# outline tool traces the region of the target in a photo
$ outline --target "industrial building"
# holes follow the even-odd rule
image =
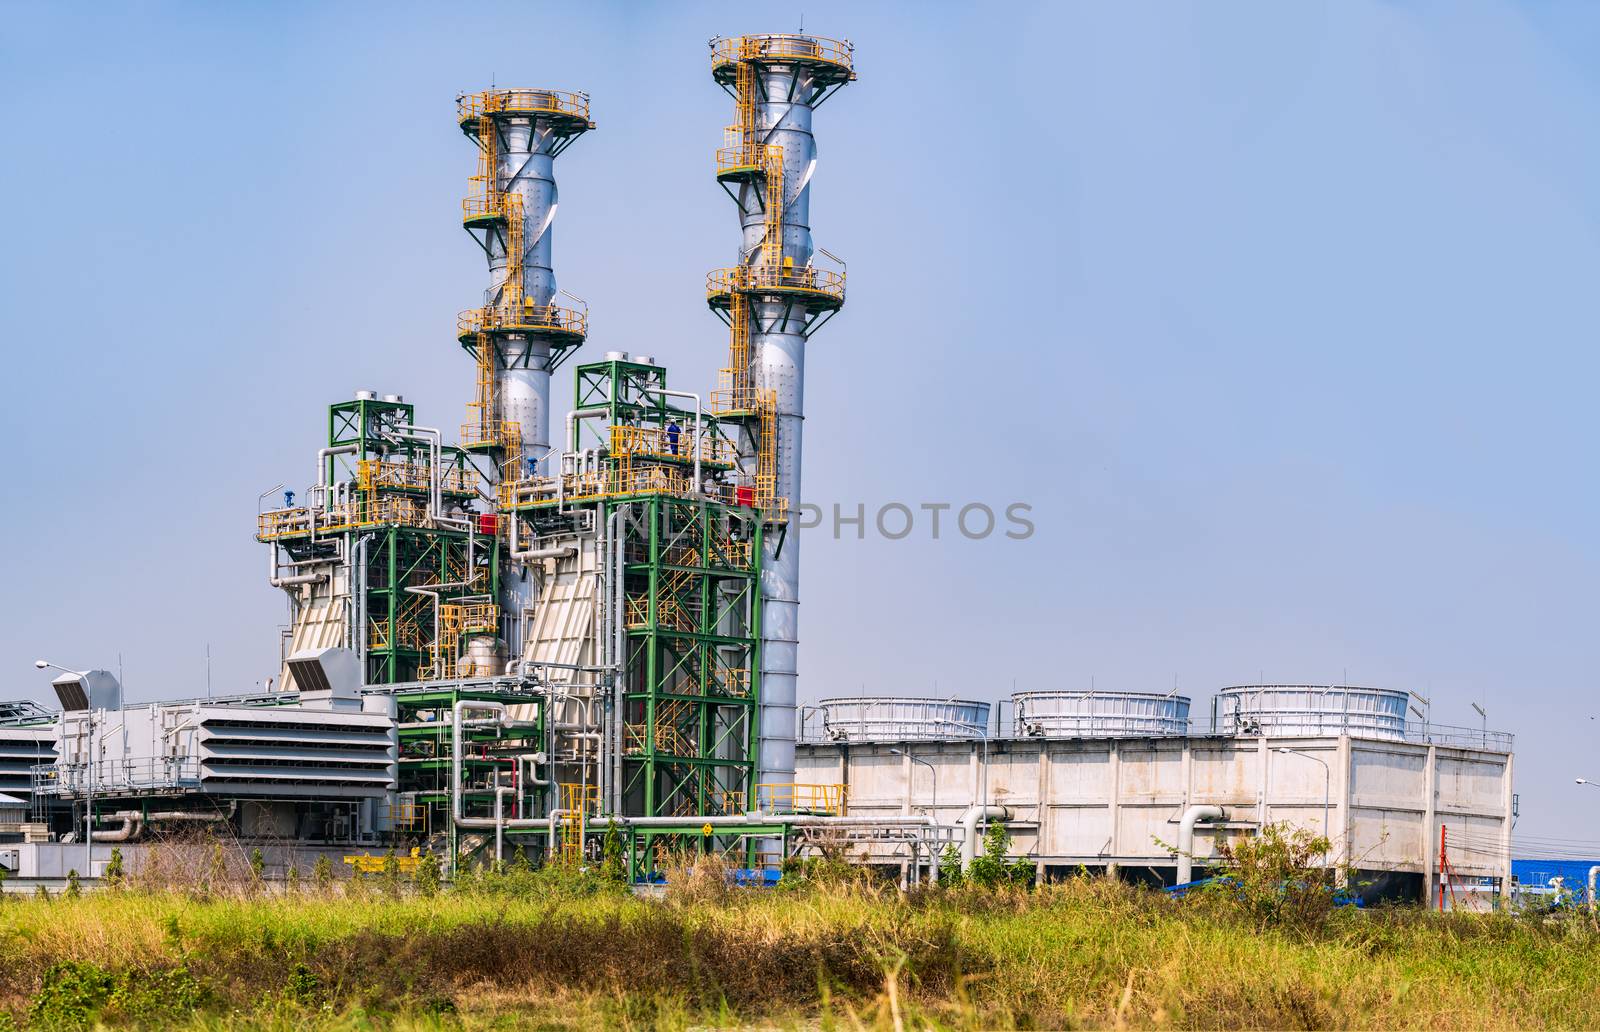
[[[456,120],[476,160],[459,216],[488,269],[483,295],[457,317],[454,334],[473,370],[465,420],[454,434],[428,424],[402,395],[363,389],[330,406],[312,480],[257,517],[270,586],[285,593],[290,625],[270,691],[210,699],[124,705],[110,673],[58,668],[59,713],[21,702],[0,706],[0,863],[26,879],[101,873],[113,842],[134,859],[149,844],[198,825],[262,844],[288,865],[308,855],[427,849],[458,865],[523,852],[578,864],[596,856],[608,827],[621,832],[634,877],[648,877],[667,851],[716,850],[743,867],[773,872],[786,857],[841,843],[856,860],[899,870],[907,882],[937,876],[937,853],[953,842],[969,852],[985,823],[1003,821],[1043,875],[1085,868],[1184,882],[1222,840],[1283,820],[1328,829],[1340,853],[1402,895],[1428,891],[1440,827],[1462,827],[1463,842],[1508,844],[1512,805],[1510,739],[1485,733],[1477,741],[1409,721],[1406,693],[1347,687],[1225,688],[1205,734],[1192,732],[1188,699],[1172,694],[1046,691],[1017,694],[1008,723],[986,703],[874,697],[798,706],[800,536],[790,526],[801,488],[805,345],[845,304],[845,269],[810,236],[815,112],[857,75],[853,45],[812,35],[766,34],[713,40],[710,77],[729,95],[733,116],[709,171],[738,216],[737,262],[707,274],[703,298],[728,335],[716,389],[688,392],[649,354],[587,350],[588,309],[555,278],[556,159],[597,127],[585,93],[501,87],[458,97]],[[1507,878],[1508,852],[1463,853],[1452,865],[1465,876]],[[551,398],[571,387],[558,419]]]

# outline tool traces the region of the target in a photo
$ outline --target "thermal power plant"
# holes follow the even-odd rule
[[[268,688],[129,704],[114,674],[48,664],[57,706],[0,702],[0,861],[14,887],[103,872],[115,845],[131,865],[173,835],[228,834],[262,849],[270,872],[308,867],[320,855],[358,867],[382,853],[440,856],[447,872],[521,853],[541,862],[591,863],[615,832],[634,880],[654,879],[671,853],[710,852],[768,882],[788,859],[827,847],[915,882],[938,876],[938,857],[953,844],[969,859],[986,825],[1001,821],[1042,875],[1091,869],[1167,883],[1187,881],[1225,842],[1282,821],[1324,832],[1391,894],[1420,894],[1435,876],[1441,828],[1463,844],[1450,865],[1465,876],[1506,879],[1513,804],[1510,737],[1422,724],[1407,692],[1347,687],[1224,687],[1200,729],[1185,694],[1031,686],[1001,702],[993,684],[917,696],[813,684],[800,703],[800,522],[806,345],[844,307],[844,263],[813,242],[811,200],[823,103],[857,77],[852,44],[805,34],[766,34],[712,40],[709,78],[731,98],[732,117],[706,177],[733,202],[729,258],[703,282],[720,361],[689,377],[669,376],[650,343],[592,342],[589,306],[557,283],[558,160],[571,146],[609,147],[584,92],[497,87],[457,97],[454,120],[474,153],[459,219],[487,267],[484,293],[439,330],[461,346],[464,420],[453,430],[384,384],[368,384],[329,405],[311,479],[259,513],[254,533],[289,616]]]

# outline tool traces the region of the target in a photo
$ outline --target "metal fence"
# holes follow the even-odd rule
[[[1207,731],[1190,723],[1188,731],[1189,736],[1244,738],[1269,737],[1310,737],[1347,735],[1352,738],[1385,741],[1402,740],[1409,743],[1510,753],[1514,744],[1514,734],[1507,732],[1436,724],[1406,723],[1403,732],[1377,731],[1358,719],[1342,722],[1333,714],[1327,717],[1314,734],[1276,732],[1272,729],[1241,729],[1219,726],[1219,720]],[[927,738],[927,734],[915,734],[887,719],[873,724],[873,734],[865,738],[855,735],[843,736],[826,726],[819,713],[804,706],[798,741],[803,744],[836,744],[841,741],[893,741]],[[934,736],[951,740],[1014,739],[1021,738],[1041,739],[1013,714],[998,716],[986,726],[962,725],[962,733]],[[1053,734],[1049,738],[1069,739],[1076,736]],[[1091,732],[1077,737],[1090,738],[1102,737]],[[1151,737],[1173,737],[1170,733]]]
[[[151,758],[129,758],[97,763],[58,763],[31,766],[33,791],[36,796],[70,796],[126,794],[199,788],[201,781],[200,761],[194,757],[155,757]]]

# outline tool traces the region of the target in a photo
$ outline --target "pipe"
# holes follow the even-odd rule
[[[609,539],[613,554],[613,578],[610,603],[612,614],[610,629],[612,637],[611,659],[612,687],[612,710],[611,783],[613,798],[611,813],[616,814],[623,812],[623,777],[624,727],[626,696],[624,673],[626,662],[625,623],[625,587],[624,583],[625,555],[621,533],[621,521],[624,509],[620,507],[612,514]]]
[[[278,572],[279,568],[278,555],[279,545],[275,542],[269,542],[269,585],[275,588],[284,588],[298,585],[320,583],[328,580],[329,574],[323,573],[297,574],[279,577]]]
[[[1221,820],[1225,814],[1220,806],[1205,804],[1196,804],[1188,807],[1180,817],[1177,847],[1177,864],[1176,885],[1185,885],[1192,881],[1193,849],[1194,828],[1197,822],[1204,820]]]
[[[610,415],[610,410],[605,407],[589,407],[569,411],[567,418],[567,451],[572,454],[578,451],[576,440],[576,425],[579,419],[588,418],[604,417]]]
[[[439,429],[407,424],[399,424],[395,430],[402,436],[426,441],[430,447],[430,514],[437,519],[443,515],[441,464],[442,460],[442,434]]]
[[[495,714],[495,718],[475,720],[471,723],[493,723],[505,728],[533,726],[525,722],[509,721],[507,708],[503,703],[482,701],[461,700],[454,703],[452,726],[451,783],[451,813],[453,823],[458,827],[486,829],[495,829],[497,837],[497,846],[504,828],[535,828],[544,822],[539,819],[507,819],[503,816],[500,794],[504,789],[496,788],[496,814],[489,818],[468,818],[462,814],[462,774],[463,742],[462,731],[466,722],[465,713],[472,711],[483,711]]]
[[[970,870],[973,861],[977,855],[978,825],[981,821],[989,819],[1007,821],[1012,819],[1012,812],[1008,807],[973,804],[963,813],[958,822],[963,831],[963,839],[961,853],[961,869],[965,872]]]
[[[646,387],[641,388],[643,393],[656,393],[661,395],[694,400],[695,406],[695,435],[693,469],[693,490],[696,495],[702,491],[701,472],[701,460],[703,445],[703,430],[702,401],[698,394],[659,387]]]
[[[142,816],[138,811],[118,811],[110,815],[100,814],[100,818],[110,817],[121,822],[121,826],[115,829],[97,830],[91,831],[91,839],[96,842],[126,842],[137,838],[143,831]]]
[[[1589,867],[1588,876],[1588,901],[1591,908],[1595,907],[1597,902],[1596,895],[1597,879],[1597,875],[1600,875],[1600,865]]]
[[[475,536],[469,521],[467,540],[467,548],[465,568],[468,574],[468,579],[463,581],[422,586],[405,587],[406,592],[430,597],[434,603],[434,615],[433,642],[438,643],[440,635],[440,607],[442,603],[442,592],[447,589],[469,587],[477,580],[472,575],[474,564]]]
[[[576,553],[577,549],[575,545],[548,546],[543,548],[531,547],[523,550],[519,543],[519,529],[521,521],[513,513],[510,518],[509,535],[509,557],[519,561],[538,560],[550,558],[562,558]],[[535,536],[530,539],[530,547],[539,539]]]

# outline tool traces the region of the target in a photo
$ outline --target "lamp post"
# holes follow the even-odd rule
[[[927,767],[930,771],[932,783],[932,815],[937,822],[937,768],[930,762],[914,755],[907,751],[892,747],[889,751],[893,754],[902,756],[913,762],[919,763]]]
[[[1588,785],[1588,786],[1600,788],[1600,784],[1595,781],[1581,777],[1575,779],[1575,783],[1579,785]]]
[[[1323,807],[1323,837],[1325,841],[1330,841],[1329,836],[1329,795],[1331,783],[1331,767],[1322,759],[1311,754],[1285,747],[1280,747],[1274,750],[1282,754],[1300,756],[1318,763],[1324,768],[1325,776],[1325,783]]]
[[[82,875],[86,878],[92,878],[93,818],[92,814],[94,766],[94,713],[92,700],[89,700],[89,706],[86,712],[85,747],[86,763],[85,786],[85,870]],[[74,677],[84,678],[84,672],[76,671],[39,658],[34,665],[38,670],[54,669]],[[85,679],[84,686],[86,698],[88,694],[88,685]]]

